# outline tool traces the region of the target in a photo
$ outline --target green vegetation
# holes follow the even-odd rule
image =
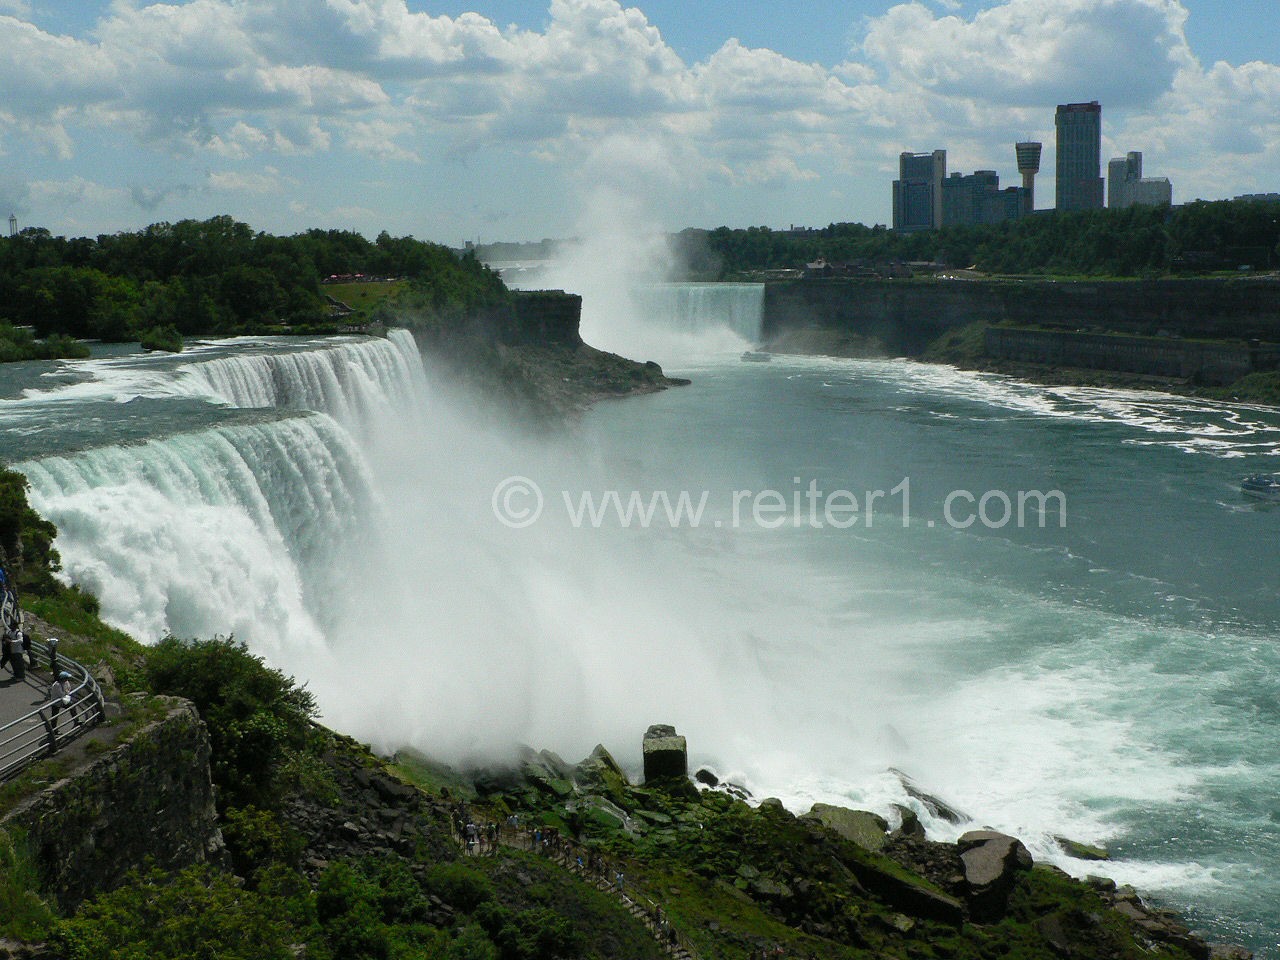
[[[11,362],[27,360],[74,359],[84,359],[90,355],[89,347],[71,337],[55,334],[43,340],[37,340],[30,329],[15,327],[6,322],[0,322],[0,362]]]
[[[154,327],[141,333],[139,340],[141,347],[146,350],[159,350],[171,352],[180,352],[183,348],[183,337],[173,325],[165,325]]]
[[[209,729],[215,782],[223,809],[254,804],[271,804],[282,788],[282,773],[288,763],[308,748],[316,706],[312,695],[230,638],[191,642],[169,637],[147,650],[145,673],[151,691],[185,698],[194,702]]]
[[[323,293],[334,298],[351,307],[361,316],[371,316],[373,312],[383,301],[396,295],[407,289],[409,285],[407,281],[366,281],[362,282],[336,283],[328,282],[323,285]]]
[[[1280,405],[1280,371],[1264,371],[1250,374],[1238,380],[1229,386],[1204,390],[1205,394],[1218,399],[1270,405]]]
[[[54,928],[56,916],[39,895],[36,880],[36,873],[29,860],[22,851],[22,845],[14,841],[7,832],[0,830],[0,938],[32,941],[43,940]]]
[[[147,349],[178,350],[183,336],[252,333],[338,331],[347,321],[331,317],[320,281],[333,275],[396,278],[397,283],[355,283],[342,286],[342,299],[365,316],[387,293],[403,285],[422,290],[434,311],[454,314],[457,302],[474,302],[473,289],[503,289],[496,275],[470,257],[460,257],[441,245],[381,233],[372,243],[353,231],[314,230],[288,237],[267,235],[224,215],[209,220],[154,224],[140,231],[67,240],[35,227],[0,241],[0,361],[88,355],[78,339],[95,338],[107,341],[143,340]]]
[[[31,593],[38,597],[54,595],[64,589],[55,577],[62,564],[53,544],[57,531],[53,524],[39,516],[29,505],[26,494],[29,484],[22,474],[0,467],[0,561],[4,562],[22,594]]]
[[[842,223],[804,232],[773,231],[766,227],[686,232],[679,237],[699,273],[716,268],[721,278],[762,270],[799,267],[824,257],[829,262],[937,261],[956,268],[975,266],[982,271],[999,274],[1106,277],[1146,277],[1178,272],[1235,271],[1241,264],[1260,271],[1280,266],[1280,205],[1257,201],[1198,201],[1177,208],[1144,206],[1074,213],[1043,212],[1028,218],[993,225],[948,227],[937,231],[898,233],[881,226]]]
[[[68,960],[154,960],[158,958],[217,958],[221,960],[290,960],[295,956],[290,947],[295,941],[289,901],[278,895],[247,895],[241,883],[232,875],[207,867],[193,867],[172,877],[157,871],[133,876],[131,882],[86,904],[75,917],[61,923],[57,938]]]

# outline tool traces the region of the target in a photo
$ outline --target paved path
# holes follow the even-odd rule
[[[17,774],[32,760],[62,748],[93,728],[102,715],[100,695],[92,679],[81,666],[64,658],[63,662],[82,687],[75,695],[77,702],[70,710],[63,710],[59,717],[56,742],[50,722],[53,712],[39,709],[46,706],[52,678],[48,670],[48,653],[43,643],[37,641],[32,647],[41,668],[26,670],[24,680],[17,680],[7,664],[0,672],[0,779],[7,779]]]
[[[27,670],[25,680],[18,682],[10,671],[10,666],[7,664],[0,672],[0,728],[47,702],[49,685],[47,672]]]

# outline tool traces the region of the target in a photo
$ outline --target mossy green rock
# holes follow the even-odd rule
[[[1070,856],[1079,859],[1089,861],[1103,861],[1111,859],[1109,853],[1105,848],[1076,841],[1060,836],[1055,836],[1055,840],[1061,849]]]
[[[887,838],[888,823],[885,819],[873,813],[849,809],[832,805],[817,803],[802,819],[816,820],[846,839],[869,851],[878,852],[884,848]]]

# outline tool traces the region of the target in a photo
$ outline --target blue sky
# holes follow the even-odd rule
[[[1280,2],[1270,0],[811,0],[805,2],[618,0],[192,0],[163,4],[137,0],[0,0],[0,30],[6,41],[0,76],[0,214],[71,236],[137,228],[151,222],[227,213],[273,233],[318,226],[406,234],[447,243],[578,235],[621,224],[633,229],[888,221],[898,152],[947,148],[949,170],[997,169],[1006,184],[1016,181],[1011,143],[1028,136],[1046,142],[1037,196],[1041,207],[1053,196],[1053,113],[1056,103],[1097,99],[1103,104],[1103,158],[1142,150],[1146,175],[1171,178],[1176,202],[1280,189]]]

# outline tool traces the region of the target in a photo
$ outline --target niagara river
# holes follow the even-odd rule
[[[895,805],[911,806],[938,840],[983,824],[1021,837],[1035,855],[1078,875],[1104,873],[1180,910],[1211,939],[1243,942],[1263,957],[1280,957],[1280,706],[1276,562],[1280,509],[1243,499],[1238,480],[1280,464],[1280,411],[1143,392],[1042,386],[910,361],[783,357],[742,363],[759,329],[760,289],[749,285],[656,285],[631,292],[625,323],[584,315],[583,338],[694,381],[682,389],[595,405],[578,423],[546,435],[503,424],[476,396],[450,390],[403,330],[386,338],[246,338],[195,343],[177,357],[103,346],[90,360],[0,366],[0,453],[30,481],[32,506],[56,524],[64,576],[99,596],[104,619],[142,640],[231,634],[313,691],[328,725],[389,751],[408,745],[455,764],[503,759],[521,742],[577,759],[602,742],[635,771],[648,724],[674,723],[689,740],[690,761],[800,812],[819,800],[896,816]],[[973,819],[959,826],[932,814],[895,770]],[[1067,857],[1055,836],[1108,847],[1111,862],[1087,863]]]

